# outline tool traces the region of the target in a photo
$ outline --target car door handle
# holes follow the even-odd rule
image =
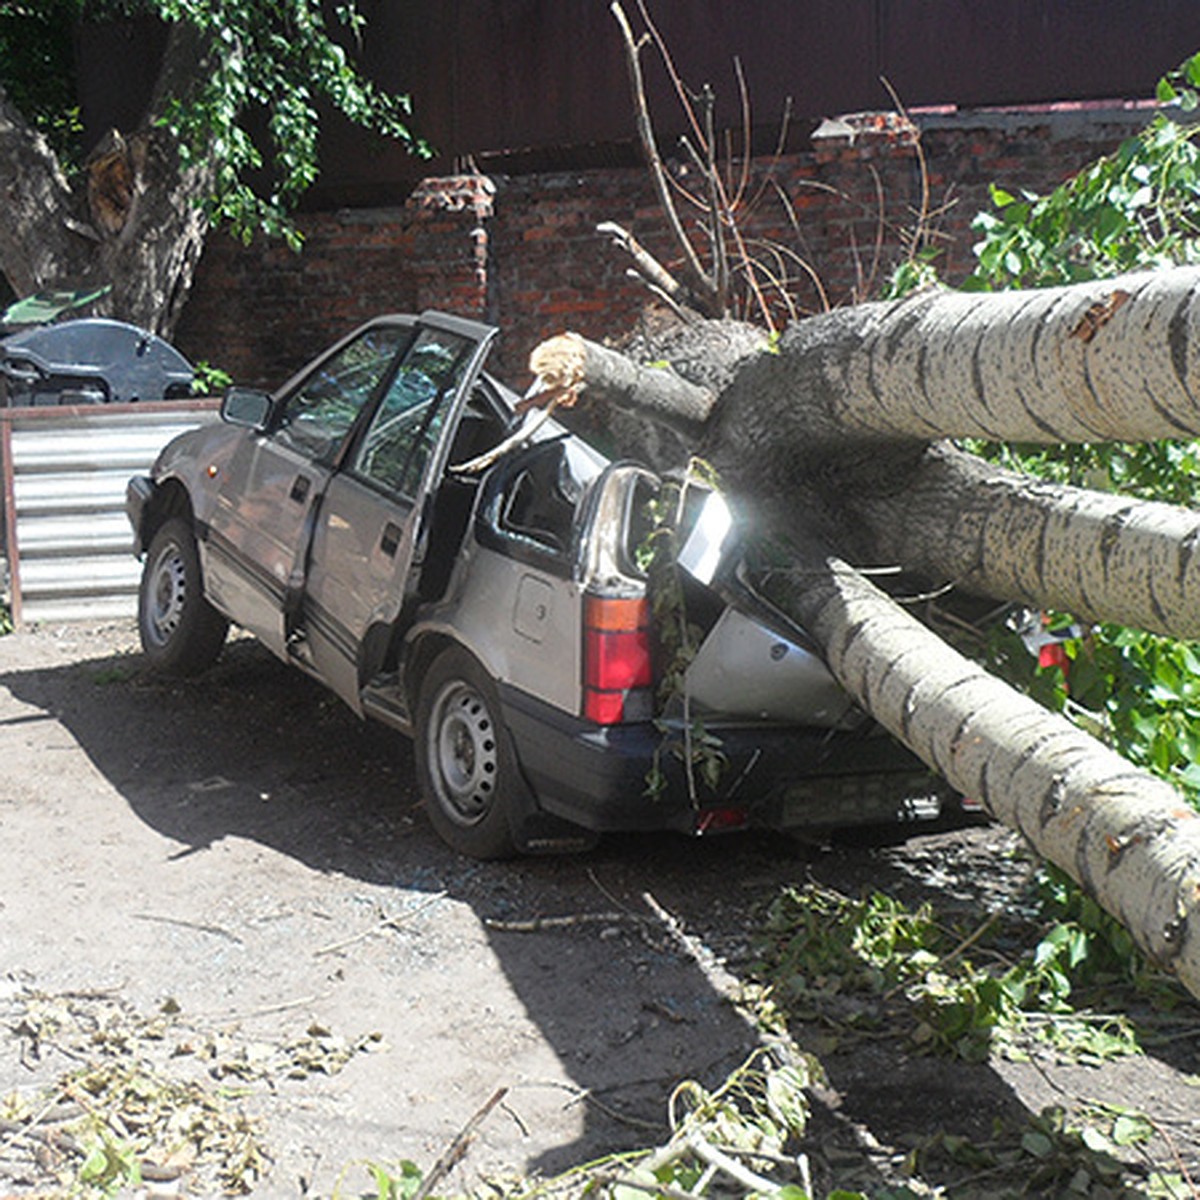
[[[388,522],[385,526],[381,538],[380,547],[384,554],[393,558],[399,546],[402,534],[401,528],[393,522]]]
[[[295,478],[289,494],[291,499],[298,503],[303,502],[309,492],[310,482],[307,477],[302,475]]]

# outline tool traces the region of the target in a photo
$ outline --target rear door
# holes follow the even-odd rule
[[[412,324],[394,321],[364,328],[326,354],[275,402],[269,431],[245,438],[221,479],[216,504],[206,533],[205,584],[217,604],[279,654],[283,654],[291,620],[302,591],[307,552],[322,497],[344,453],[357,419],[384,387],[399,353],[412,337]]]
[[[465,403],[496,331],[490,327],[446,317],[423,316],[412,340],[371,415],[351,447],[341,470],[331,479],[316,525],[305,592],[302,625],[306,642],[300,651],[326,682],[355,709],[359,708],[359,693],[414,593],[423,563],[442,548],[428,545],[428,520],[432,497],[443,477],[449,451]]]

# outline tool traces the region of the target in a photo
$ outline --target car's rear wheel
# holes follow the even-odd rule
[[[522,784],[501,718],[495,686],[477,661],[463,650],[454,647],[440,654],[422,679],[416,715],[416,753],[419,776],[430,820],[437,833],[456,851],[480,859],[499,859],[517,853],[510,820]]]
[[[153,538],[145,561],[139,592],[139,633],[145,655],[156,670],[174,675],[192,675],[208,667],[217,659],[227,635],[228,621],[204,598],[197,550],[191,526],[181,518],[172,518],[164,523]]]

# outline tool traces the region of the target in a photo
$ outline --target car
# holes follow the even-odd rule
[[[0,407],[129,403],[187,399],[193,395],[194,368],[175,347],[153,333],[128,323],[104,318],[77,318],[23,329],[0,339]]]
[[[677,570],[699,649],[664,688],[664,640],[653,612],[644,553],[665,480],[636,461],[611,460],[483,370],[498,331],[492,326],[436,313],[378,317],[339,341],[273,394],[234,387],[222,399],[221,419],[177,436],[126,490],[136,554],[144,557],[137,618],[145,656],[155,669],[181,675],[198,673],[217,660],[231,622],[250,631],[279,658],[316,678],[362,717],[376,719],[414,739],[418,775],[430,822],[451,848],[480,859],[589,846],[604,832],[669,829],[695,834],[755,826],[814,834],[840,825],[943,818],[956,812],[922,764],[853,707],[803,632],[764,604],[740,579],[737,541],[719,493],[685,481]]]

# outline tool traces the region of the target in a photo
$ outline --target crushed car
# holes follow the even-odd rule
[[[852,706],[805,636],[739,582],[736,540],[719,494],[688,487],[677,560],[699,645],[674,687],[662,688],[664,664],[643,551],[663,481],[645,466],[604,456],[482,370],[497,329],[445,314],[378,317],[334,345],[273,394],[242,388],[227,391],[219,421],[185,433],[164,447],[149,476],[130,480],[126,505],[143,565],[138,624],[146,657],[159,670],[188,676],[216,661],[231,622],[252,632],[278,657],[319,680],[360,716],[380,721],[411,737],[429,821],[451,848],[478,858],[587,846],[605,831],[668,829],[695,834],[757,826],[810,833],[866,823],[937,820],[959,811],[920,763]]]

